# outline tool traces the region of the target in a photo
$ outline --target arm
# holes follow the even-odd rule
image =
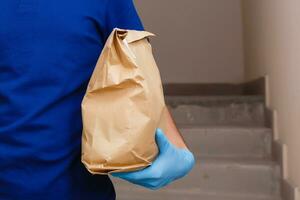
[[[183,138],[180,133],[176,126],[172,117],[168,109],[166,109],[166,113],[164,117],[165,117],[166,123],[166,129],[165,134],[172,144],[179,148],[184,148],[188,149],[188,148],[183,139]]]

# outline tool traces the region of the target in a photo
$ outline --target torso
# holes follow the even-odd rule
[[[66,200],[83,199],[114,199],[114,192],[112,184],[107,176],[91,176],[80,162],[81,129],[82,131],[80,104],[90,77],[105,42],[102,30],[105,18],[104,14],[105,0],[0,0],[0,27],[0,199],[46,199],[62,199]]]

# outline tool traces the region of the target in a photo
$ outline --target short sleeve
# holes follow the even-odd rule
[[[140,18],[135,7],[133,0],[107,0],[106,11],[105,20],[105,24],[104,31],[105,39],[108,37],[114,28],[130,29],[137,30],[144,30],[144,28]]]

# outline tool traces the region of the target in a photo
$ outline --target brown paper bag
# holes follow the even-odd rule
[[[154,36],[153,34],[145,31],[125,30],[116,28],[108,38],[89,82],[87,90],[82,103],[83,132],[82,141],[82,161],[91,174],[106,174],[112,172],[120,172],[131,171],[143,168],[150,165],[155,158],[158,152],[157,146],[155,142],[155,131],[157,127],[164,128],[165,121],[161,120],[165,107],[162,85],[159,72],[154,59],[151,46],[148,40],[148,36]]]

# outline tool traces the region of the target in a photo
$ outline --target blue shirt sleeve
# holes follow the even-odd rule
[[[107,0],[105,22],[104,32],[105,38],[106,40],[114,28],[130,29],[137,30],[144,30],[144,28],[140,18],[135,7],[133,0]]]

